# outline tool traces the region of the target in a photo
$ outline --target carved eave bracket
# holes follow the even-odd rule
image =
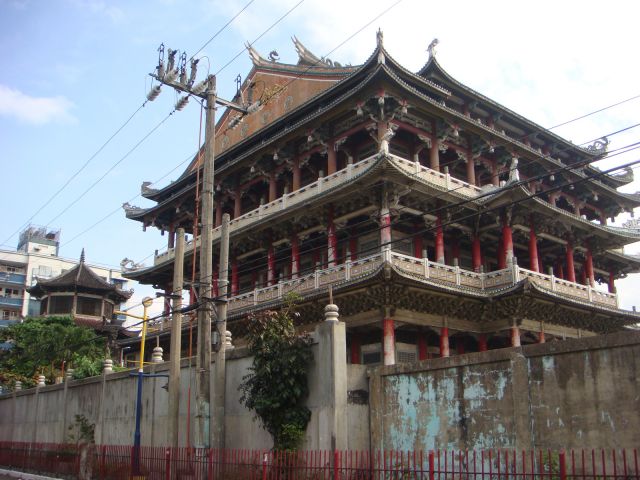
[[[147,198],[159,192],[159,189],[154,189],[149,186],[153,183],[148,181],[144,181],[141,185],[141,196]]]

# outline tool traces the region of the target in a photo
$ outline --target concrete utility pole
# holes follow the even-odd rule
[[[217,338],[214,371],[214,396],[213,423],[211,447],[222,450],[225,446],[225,403],[226,359],[225,355],[226,349],[226,331],[227,309],[229,242],[229,226],[230,216],[226,212],[222,218],[221,233],[219,276],[219,299],[216,303],[218,319],[216,323]]]
[[[184,262],[185,238],[185,230],[182,228],[178,228],[176,234],[176,242],[174,260],[173,289],[172,294],[173,301],[172,306],[173,311],[172,318],[170,352],[169,400],[169,418],[168,427],[169,431],[168,438],[171,446],[175,448],[179,447],[179,414],[180,380],[181,340],[181,334],[182,314],[180,311],[182,307],[183,280]]]
[[[207,89],[206,108],[205,143],[203,165],[203,186],[201,194],[202,207],[201,212],[200,258],[199,271],[199,306],[197,321],[198,326],[196,364],[196,410],[195,447],[210,448],[211,353],[211,332],[213,305],[212,306],[213,253],[212,236],[213,230],[214,208],[213,197],[214,193],[215,127],[215,109],[216,93],[215,77],[210,75]]]
[[[163,43],[159,49],[159,58],[156,73],[149,74],[159,82],[187,94],[177,101],[175,110],[183,110],[192,95],[203,99],[206,112],[205,139],[203,165],[203,179],[201,216],[199,296],[197,349],[196,358],[196,423],[194,443],[196,447],[210,448],[211,384],[211,333],[213,306],[212,290],[213,270],[213,237],[214,199],[215,123],[215,109],[217,104],[239,111],[241,115],[234,117],[227,126],[237,125],[244,115],[257,111],[261,105],[260,100],[247,107],[216,97],[216,79],[214,75],[210,75],[202,82],[195,84],[198,59],[191,59],[191,71],[188,78],[186,72],[186,52],[179,56],[179,61],[176,66],[177,50],[168,49],[168,57],[166,67],[164,63],[165,49]],[[155,85],[146,97],[152,102],[160,93],[160,85]],[[221,378],[216,378],[222,385],[216,385],[216,391],[224,388],[224,373]],[[221,263],[228,264],[228,258],[221,259]]]

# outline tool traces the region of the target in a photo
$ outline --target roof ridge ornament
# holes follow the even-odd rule
[[[84,248],[82,248],[80,258],[80,263],[84,263],[85,261],[85,252]]]
[[[377,61],[378,59],[378,64],[385,64],[385,55],[383,49],[384,49],[383,40],[383,33],[381,29],[379,28],[376,34],[377,44],[377,48],[379,51]]]
[[[429,59],[435,59],[436,55],[436,48],[439,43],[439,42],[438,38],[434,38],[430,44],[429,45],[427,49],[429,55]]]

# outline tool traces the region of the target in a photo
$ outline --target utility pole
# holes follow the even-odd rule
[[[216,302],[218,318],[216,324],[217,338],[214,369],[214,394],[213,423],[211,447],[220,450],[225,448],[225,412],[226,350],[226,333],[228,280],[229,236],[229,226],[230,216],[226,212],[222,218],[220,252],[219,279],[219,298]]]
[[[179,410],[180,388],[181,334],[182,314],[180,311],[182,307],[183,280],[184,262],[185,238],[185,232],[184,228],[178,228],[176,234],[176,244],[174,253],[174,263],[172,301],[172,307],[173,311],[172,318],[170,348],[169,402],[169,420],[168,425],[169,431],[168,440],[171,447],[176,448],[179,446]]]
[[[195,84],[198,59],[191,59],[191,71],[188,78],[186,72],[187,54],[182,52],[176,65],[177,50],[167,49],[168,57],[166,67],[164,61],[165,48],[161,43],[156,73],[149,74],[160,83],[187,94],[176,101],[175,110],[183,110],[191,96],[202,98],[206,113],[205,137],[203,166],[203,179],[201,216],[199,295],[197,348],[196,359],[196,436],[194,441],[195,447],[210,448],[211,385],[211,332],[213,308],[212,287],[213,273],[213,230],[214,206],[215,110],[217,104],[241,112],[228,123],[230,128],[238,124],[245,115],[257,111],[261,105],[260,100],[246,107],[217,97],[216,92],[216,76],[210,75],[202,82]],[[155,85],[146,97],[152,102],[160,93],[160,85]],[[221,385],[216,384],[216,390],[224,389],[224,374],[220,380]],[[228,265],[228,257],[223,260]]]

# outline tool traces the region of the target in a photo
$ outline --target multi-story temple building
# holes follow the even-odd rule
[[[606,138],[583,148],[560,137],[456,81],[440,66],[431,47],[427,63],[416,74],[407,70],[388,55],[379,32],[376,49],[364,64],[350,67],[316,57],[294,38],[300,61],[294,66],[267,59],[249,47],[253,67],[235,100],[246,104],[260,100],[262,110],[238,120],[239,113],[227,110],[216,125],[214,245],[219,242],[222,213],[231,214],[229,329],[240,339],[249,311],[277,307],[289,291],[301,295],[301,321],[308,323],[320,322],[330,287],[347,330],[350,363],[392,363],[615,331],[640,321],[637,313],[620,309],[614,281],[640,269],[640,259],[622,254],[622,246],[640,240],[638,231],[607,225],[609,220],[640,205],[640,197],[616,191],[633,180],[631,171],[607,175],[591,165],[606,156]],[[125,276],[170,292],[176,228],[182,227],[193,237],[200,159],[196,157],[180,179],[156,191],[143,184],[143,195],[156,204],[148,209],[125,205],[127,217],[163,231],[168,237],[167,250],[156,254],[153,266],[131,270]],[[197,236],[187,243],[186,272],[190,272],[200,240]]]

